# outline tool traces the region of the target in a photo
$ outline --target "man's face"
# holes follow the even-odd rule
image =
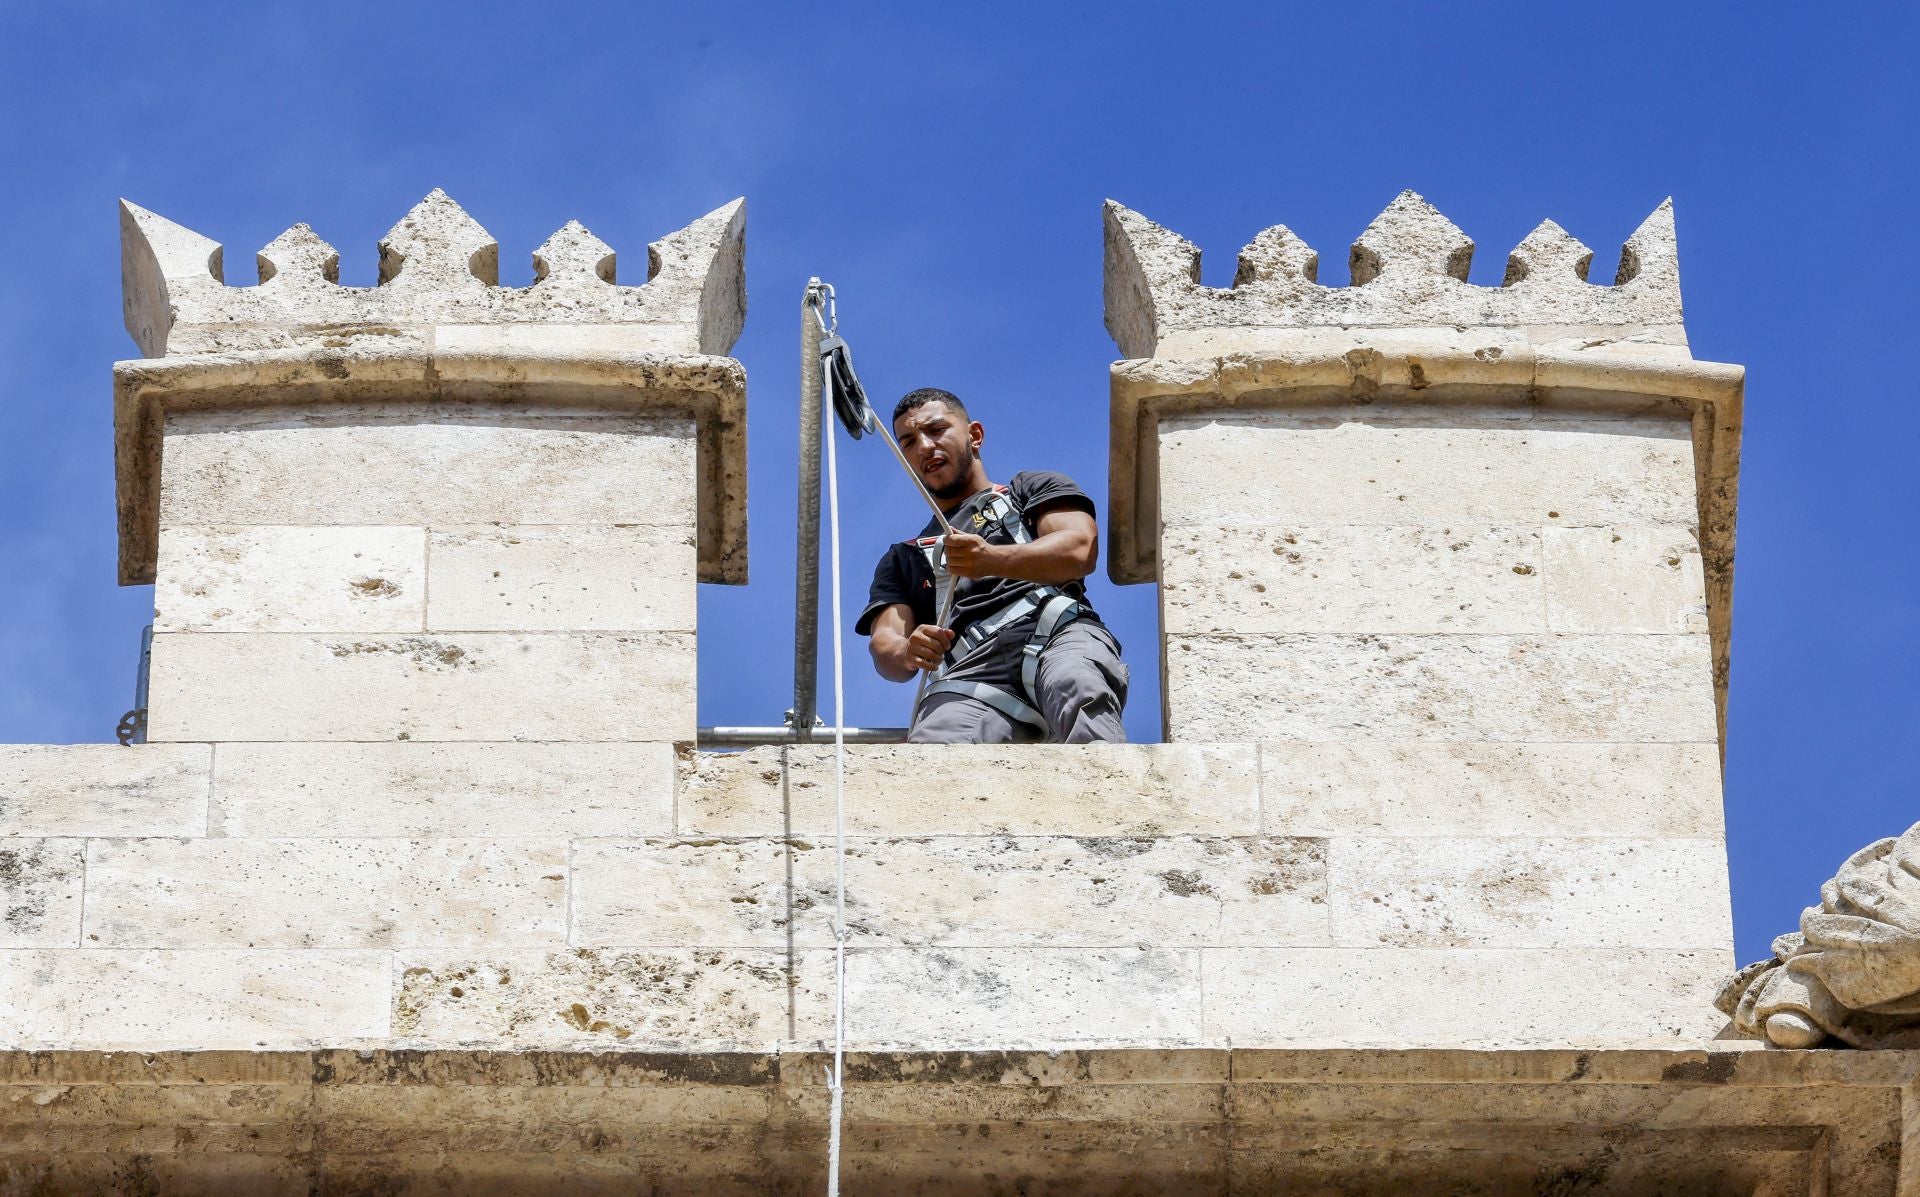
[[[968,484],[975,456],[983,434],[982,425],[963,421],[941,401],[931,401],[902,414],[894,423],[894,432],[903,453],[929,491],[937,498],[946,499],[961,494]]]

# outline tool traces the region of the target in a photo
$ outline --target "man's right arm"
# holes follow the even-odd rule
[[[890,681],[903,682],[911,679],[918,670],[937,668],[954,639],[955,632],[929,624],[916,624],[911,608],[905,603],[895,603],[886,607],[875,616],[870,633],[869,649],[877,672]]]

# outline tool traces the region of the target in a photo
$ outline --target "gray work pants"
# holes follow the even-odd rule
[[[1120,659],[1118,642],[1103,625],[1085,620],[1072,623],[1055,634],[1039,657],[1034,695],[1022,696],[1037,706],[1049,725],[1046,732],[1013,719],[977,698],[953,693],[932,694],[924,700],[907,741],[914,743],[1003,743],[1044,741],[1053,743],[1124,742],[1126,738],[1121,718],[1128,689],[1128,668]],[[983,662],[958,661],[945,677],[1002,686],[1018,694],[1017,659],[1010,663],[1005,654],[989,654]]]

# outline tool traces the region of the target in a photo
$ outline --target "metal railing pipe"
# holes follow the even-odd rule
[[[707,726],[698,729],[697,746],[701,748],[737,748],[814,742],[812,737],[800,737],[794,728],[783,726]],[[849,727],[843,730],[845,742],[849,744],[893,744],[905,742],[908,728],[898,727],[856,728]]]

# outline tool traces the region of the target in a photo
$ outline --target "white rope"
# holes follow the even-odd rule
[[[835,800],[835,911],[833,928],[835,944],[835,1008],[833,1065],[829,1078],[830,1095],[828,1197],[838,1197],[842,1132],[845,1031],[845,953],[847,934],[845,914],[844,667],[842,636],[840,529],[834,420],[822,418],[827,450],[827,469],[831,539],[831,597],[834,700]],[[824,379],[823,398],[831,393],[831,379]]]

